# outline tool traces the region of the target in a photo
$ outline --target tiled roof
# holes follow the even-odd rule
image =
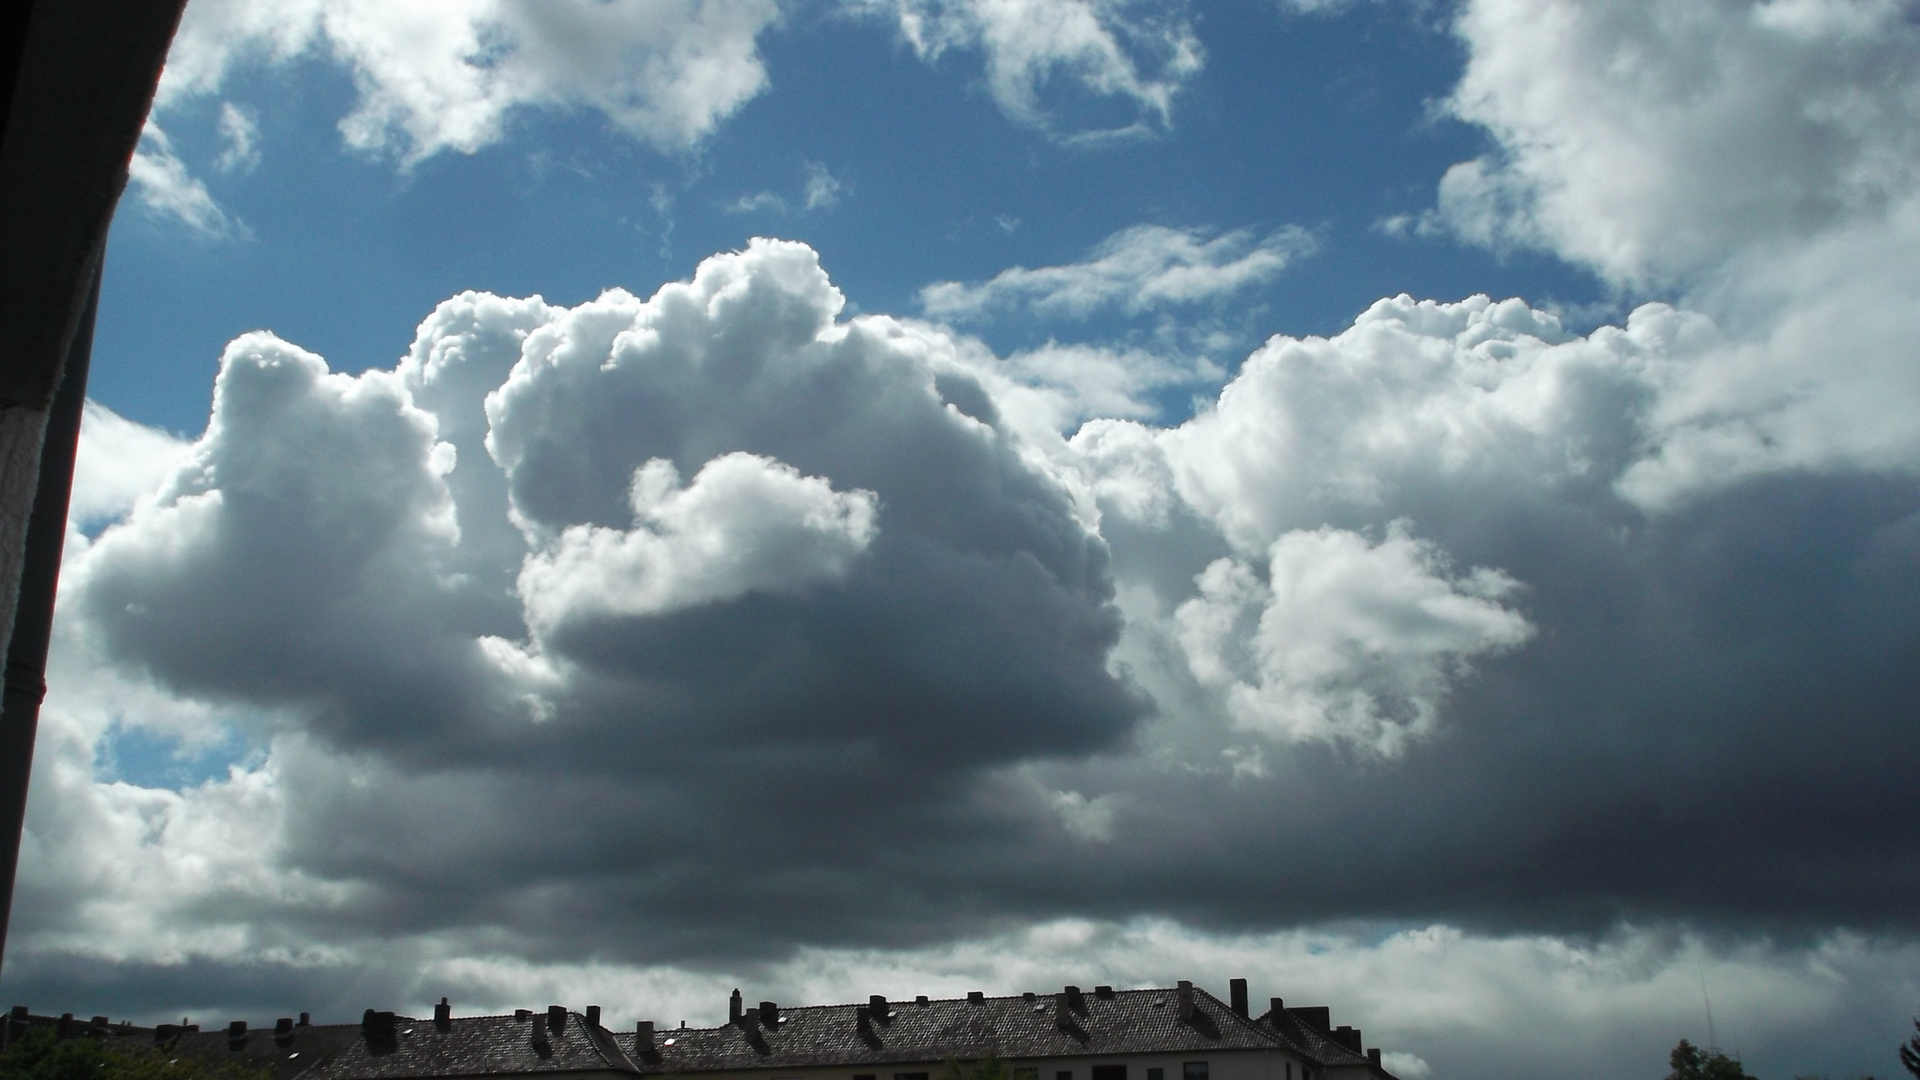
[[[207,1063],[268,1072],[272,1080],[376,1080],[617,1071],[633,1074],[639,1071],[620,1049],[612,1033],[587,1023],[581,1014],[568,1012],[559,1032],[550,1031],[547,1011],[524,1014],[451,1018],[444,1029],[434,1021],[393,1016],[390,1028],[383,1017],[372,1025],[293,1025],[286,1031],[258,1027],[237,1035],[224,1028],[209,1031],[120,1027],[109,1029],[116,1043],[151,1048],[170,1057],[190,1057]]]
[[[757,1022],[757,1010],[747,1010],[746,1023],[715,1028],[659,1031],[654,1041],[658,1061],[642,1060],[645,1071],[691,1072],[978,1059],[991,1052],[1004,1059],[1146,1053],[1199,1053],[1235,1049],[1284,1049],[1286,1045],[1203,990],[1193,991],[1194,1010],[1190,1019],[1179,1019],[1177,990],[1110,990],[1078,994],[1078,1008],[1068,1002],[1066,993],[888,1003],[886,1017],[861,1025],[859,1016],[869,1005],[806,1006],[780,1010],[778,1025],[770,1030]],[[622,1034],[622,1046],[632,1050],[634,1035]]]
[[[1271,1009],[1256,1022],[1288,1042],[1303,1049],[1307,1055],[1327,1066],[1338,1067],[1369,1064],[1367,1058],[1336,1041],[1324,1028],[1327,1012],[1324,1008],[1310,1010],[1283,1008],[1277,1016]]]

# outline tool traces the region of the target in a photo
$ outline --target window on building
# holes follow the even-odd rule
[[[1063,1070],[1055,1072],[1055,1080],[1073,1080],[1073,1074],[1071,1070]]]
[[[1209,1074],[1208,1061],[1191,1061],[1182,1063],[1182,1080],[1209,1080]]]
[[[1127,1080],[1127,1068],[1125,1064],[1092,1065],[1091,1074],[1092,1080]]]
[[[1164,1069],[1159,1067],[1151,1067],[1146,1070],[1146,1076],[1147,1080],[1164,1080]],[[1288,1080],[1292,1080],[1289,1076]]]

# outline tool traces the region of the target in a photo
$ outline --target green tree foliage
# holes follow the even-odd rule
[[[1741,1064],[1718,1050],[1703,1051],[1683,1038],[1670,1054],[1671,1072],[1666,1080],[1757,1080],[1747,1074]]]
[[[964,1063],[952,1060],[947,1061],[945,1080],[1012,1080],[1011,1067],[990,1051],[985,1058],[975,1061]]]
[[[265,1074],[227,1066],[211,1067],[195,1058],[167,1058],[148,1046],[119,1046],[108,1040],[86,1037],[57,1039],[50,1029],[32,1029],[0,1051],[0,1080],[265,1080]]]
[[[1916,1017],[1914,1023],[1916,1034],[1899,1047],[1899,1059],[1903,1067],[1917,1078],[1920,1078],[1920,1017]]]

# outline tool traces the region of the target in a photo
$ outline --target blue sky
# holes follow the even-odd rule
[[[446,994],[461,1012],[598,1001],[615,1021],[715,1021],[730,989],[788,1002],[1251,977],[1255,993],[1328,1003],[1404,1077],[1661,1075],[1674,1042],[1716,1035],[1760,1076],[1888,1074],[1915,1007],[1920,538],[1920,20],[1898,0],[1255,0],[1235,5],[1139,0],[192,0],[112,235],[5,986],[15,1002],[146,1019],[419,1010]]]
[[[219,94],[191,98],[165,113],[166,134],[244,236],[204,239],[176,218],[131,206],[118,222],[109,266],[115,299],[102,318],[94,397],[132,417],[189,433],[204,423],[209,360],[235,333],[263,327],[321,353],[339,370],[390,365],[426,309],[453,293],[472,288],[575,304],[615,284],[636,290],[687,275],[697,260],[761,234],[803,240],[817,249],[858,309],[915,315],[920,287],[939,280],[983,280],[1008,267],[1073,264],[1107,236],[1139,223],[1216,232],[1301,227],[1316,239],[1313,255],[1230,298],[1180,313],[1190,321],[1215,320],[1233,339],[1213,350],[1228,368],[1270,333],[1334,334],[1375,299],[1401,292],[1453,300],[1478,292],[1554,305],[1592,305],[1607,293],[1593,276],[1532,252],[1495,253],[1451,238],[1387,236],[1380,222],[1430,209],[1441,173],[1487,148],[1487,134],[1439,108],[1461,72],[1462,53],[1439,10],[1367,4],[1310,16],[1275,6],[1218,5],[1188,16],[1207,59],[1204,73],[1181,86],[1169,124],[1107,144],[1072,143],[1070,136],[1132,122],[1128,103],[1094,99],[1060,76],[1042,91],[1051,132],[1009,117],[986,89],[975,49],[923,63],[888,22],[829,8],[794,10],[760,41],[769,84],[695,147],[663,150],[630,139],[592,110],[528,108],[508,115],[502,139],[471,154],[445,152],[402,171],[390,157],[344,146],[335,128],[356,97],[349,74],[315,56],[284,64],[240,63]],[[1002,351],[1057,340],[1111,342],[1151,331],[1154,318],[1018,319],[971,328]],[[208,168],[227,147],[218,123],[227,102],[260,116],[259,164],[243,172]],[[823,170],[835,186],[830,202],[807,208],[809,169]]]

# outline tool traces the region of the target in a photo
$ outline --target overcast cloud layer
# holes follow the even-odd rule
[[[397,365],[352,376],[266,331],[237,338],[221,358],[207,430],[189,443],[91,409],[77,487],[72,535],[7,973],[18,984],[166,1010],[188,985],[205,1007],[397,1004],[449,992],[494,1006],[597,993],[617,1015],[712,1019],[729,981],[748,976],[798,1000],[1087,983],[1258,976],[1257,992],[1327,998],[1396,1054],[1401,1076],[1518,1072],[1550,1054],[1573,1076],[1657,1071],[1705,980],[1767,1074],[1862,1067],[1807,1055],[1876,1035],[1915,1001],[1920,664],[1920,143],[1920,32],[1902,4],[1821,0],[1671,5],[1474,0],[1457,13],[1468,64],[1448,108],[1490,132],[1493,150],[1446,173],[1416,230],[1585,264],[1639,306],[1585,334],[1523,300],[1383,298],[1332,337],[1273,336],[1184,423],[1159,422],[1152,394],[1206,379],[1206,366],[1098,341],[1001,356],[951,326],[902,315],[852,316],[812,247],[770,239],[703,260],[688,279],[566,306],[472,292],[442,302]],[[523,44],[452,110],[397,96],[351,4],[196,39],[208,20],[265,18],[239,4],[206,6],[177,49],[169,93],[213,93],[232,41],[288,56],[324,36],[362,79],[346,137],[406,159],[494,139],[510,106],[584,102],[644,139],[694,141],[763,86],[752,44],[775,10],[727,3],[649,8],[640,70],[664,72],[604,101],[547,78],[532,9],[487,8]],[[919,314],[966,328],[1004,314],[1166,313],[1223,302],[1313,250],[1310,233],[1141,226],[1113,235],[1080,262],[927,285]],[[1014,121],[1044,126],[1033,95],[1051,70],[1133,103],[1150,129],[1201,59],[1176,13],[1073,4],[1044,37],[1021,33],[1007,6],[902,4],[891,11],[919,56],[979,47],[991,95]],[[160,739],[185,759],[228,739],[251,749],[206,783],[142,786],[114,776],[113,755],[129,738]],[[695,102],[681,67],[699,60],[729,74]]]

